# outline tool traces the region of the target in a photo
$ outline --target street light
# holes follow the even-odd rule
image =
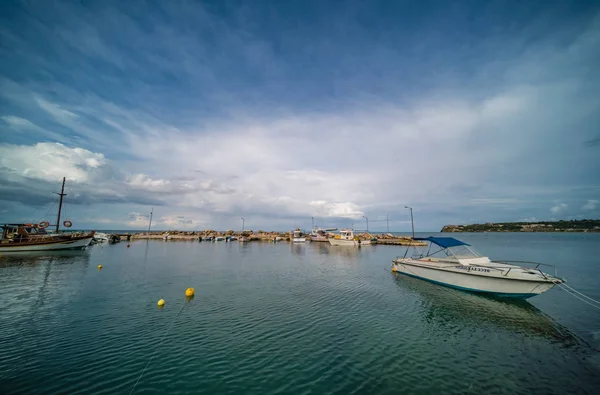
[[[412,232],[412,236],[414,240],[414,226],[413,213],[413,209],[411,207],[405,206],[405,208],[410,209],[411,217]]]
[[[368,223],[368,218],[366,216],[362,216],[364,219],[365,217],[366,223],[366,229],[367,233],[369,232]]]
[[[314,217],[311,216],[312,226],[311,230],[312,228],[314,231]]]
[[[242,222],[242,231],[244,231],[244,221],[245,221],[243,217],[241,218]]]

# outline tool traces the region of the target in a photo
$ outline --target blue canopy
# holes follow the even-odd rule
[[[417,240],[428,241],[439,246],[443,248],[446,248],[460,246],[465,245],[469,246],[470,245],[466,243],[451,237],[430,237],[426,238],[414,238],[414,240]]]

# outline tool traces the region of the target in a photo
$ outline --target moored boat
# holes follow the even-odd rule
[[[84,249],[90,245],[95,235],[95,231],[86,232],[59,233],[61,216],[64,194],[65,178],[63,179],[61,192],[57,194],[60,196],[56,224],[50,225],[48,221],[43,221],[38,224],[6,224],[1,226],[2,232],[0,239],[0,253],[42,251],[77,249]],[[62,224],[65,228],[70,228],[73,224],[70,220],[65,220]],[[54,233],[49,233],[46,228],[53,225],[55,229]]]
[[[557,284],[561,284],[565,281],[555,275],[546,274],[539,267],[544,266],[554,268],[553,266],[534,262],[516,261],[491,261],[488,257],[480,255],[468,244],[451,237],[429,237],[413,239],[429,242],[429,251],[433,245],[440,247],[433,253],[420,254],[407,258],[408,249],[404,257],[393,259],[392,271],[461,290],[490,294],[503,297],[526,298],[541,294]]]
[[[351,229],[341,229],[340,234],[328,239],[329,243],[334,246],[358,246],[371,245],[371,240],[362,240],[358,237],[354,235],[354,231]]]
[[[297,229],[293,231],[292,240],[293,243],[302,243],[306,242],[306,235],[301,230]]]
[[[96,232],[93,238],[95,242],[108,242],[109,240],[109,235],[105,233]]]
[[[329,232],[337,231],[339,229],[335,228],[330,228],[326,229],[318,228],[313,228],[311,233],[310,236],[310,241],[315,242],[328,242],[330,237],[329,236]]]

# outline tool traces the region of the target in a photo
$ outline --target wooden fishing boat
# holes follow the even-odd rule
[[[95,231],[86,232],[60,233],[61,215],[64,194],[65,178],[63,178],[61,193],[57,194],[60,196],[58,212],[56,224],[52,225],[47,221],[43,221],[38,224],[6,224],[1,226],[2,231],[0,239],[0,253],[42,251],[77,249],[84,249],[89,246],[95,235]],[[72,221],[66,220],[61,224],[66,228],[72,227]],[[51,234],[45,229],[51,226],[55,226],[55,231]]]

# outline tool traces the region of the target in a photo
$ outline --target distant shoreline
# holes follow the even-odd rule
[[[445,225],[440,232],[445,233],[482,232],[600,232],[600,220],[584,219],[582,220],[569,220],[551,221],[529,222],[515,222],[493,223],[462,225]]]

